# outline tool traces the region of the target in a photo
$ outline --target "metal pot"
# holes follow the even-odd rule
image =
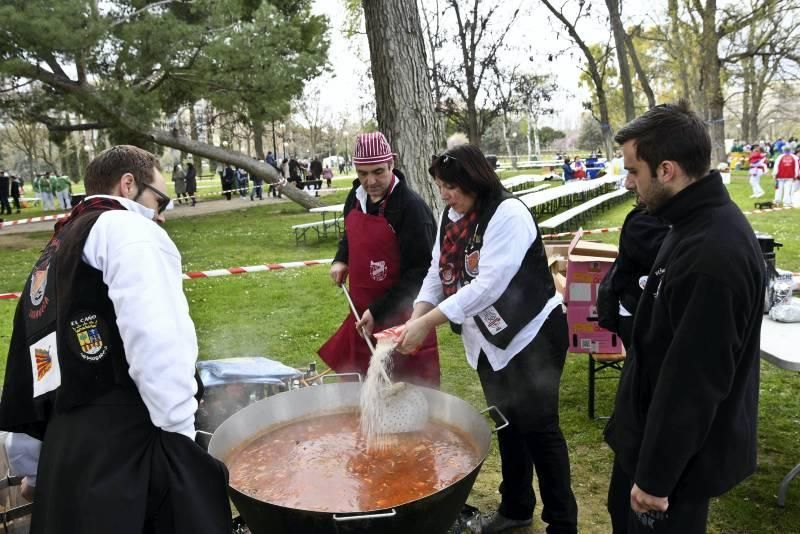
[[[453,484],[429,496],[386,509],[344,514],[296,509],[260,501],[229,487],[231,499],[253,534],[270,534],[306,532],[321,533],[356,533],[373,532],[390,533],[423,532],[430,534],[445,533],[455,522],[467,498],[490,447],[492,434],[509,424],[496,408],[490,407],[480,412],[461,399],[429,388],[421,388],[428,400],[431,417],[457,428],[469,438],[478,452],[479,461],[472,471]],[[311,416],[340,412],[344,409],[358,409],[361,384],[351,382],[321,385],[285,392],[252,404],[229,418],[214,432],[208,448],[209,454],[226,463],[231,452],[272,426]],[[494,410],[502,425],[490,430],[483,413]]]

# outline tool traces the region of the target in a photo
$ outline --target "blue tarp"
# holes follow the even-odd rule
[[[213,386],[234,383],[267,384],[281,384],[286,379],[301,377],[302,373],[296,369],[264,357],[236,357],[225,359],[198,361],[196,365],[202,381],[205,386]]]

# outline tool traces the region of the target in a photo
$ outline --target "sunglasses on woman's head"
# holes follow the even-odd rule
[[[143,187],[152,191],[156,195],[157,199],[157,214],[162,214],[166,210],[169,205],[171,201],[170,197],[151,185],[146,183],[142,183]]]
[[[441,165],[446,168],[450,166],[453,162],[457,162],[458,160],[447,152],[445,152],[439,156]]]

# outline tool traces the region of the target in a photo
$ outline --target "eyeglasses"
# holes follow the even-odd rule
[[[441,166],[446,168],[449,167],[452,162],[457,162],[458,160],[447,152],[445,152],[439,156]]]
[[[155,194],[157,198],[157,206],[158,204],[157,213],[159,215],[165,211],[169,205],[171,201],[170,197],[151,185],[146,183],[142,183],[143,188],[151,190]]]

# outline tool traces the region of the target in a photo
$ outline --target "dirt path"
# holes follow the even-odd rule
[[[167,220],[204,215],[249,208],[260,205],[292,202],[285,197],[280,199],[265,195],[263,200],[250,201],[249,197],[242,199],[236,195],[230,201],[225,199],[217,200],[206,200],[199,202],[193,207],[186,204],[175,204],[174,209],[165,211]],[[0,228],[0,240],[4,236],[37,232],[51,231],[56,221],[46,221],[16,225]],[[324,197],[329,193],[323,188],[321,192]]]

